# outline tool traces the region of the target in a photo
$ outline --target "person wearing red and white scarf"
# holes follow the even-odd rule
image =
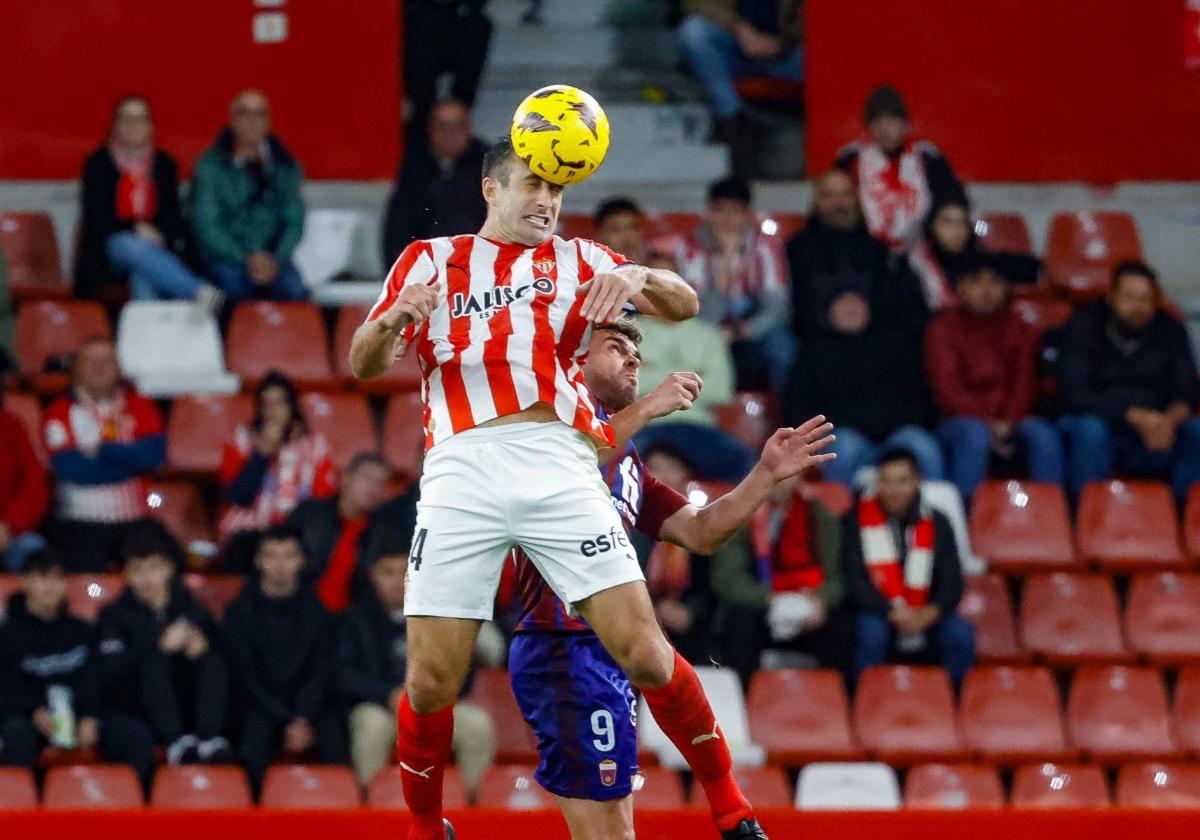
[[[922,501],[917,461],[905,450],[894,450],[884,453],[877,462],[878,474],[875,492],[864,494],[845,518],[843,533],[844,568],[847,580],[847,606],[855,612],[856,641],[855,670],[859,674],[868,667],[883,664],[892,650],[940,663],[959,684],[974,661],[974,634],[971,625],[955,614],[963,591],[963,578],[955,538],[948,518]]]

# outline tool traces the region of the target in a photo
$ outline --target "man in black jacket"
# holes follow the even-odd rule
[[[346,760],[345,733],[331,702],[334,635],[332,619],[310,587],[302,586],[303,555],[297,533],[286,526],[274,526],[263,533],[255,558],[257,574],[227,610],[223,626],[224,651],[239,694],[241,715],[238,751],[256,790],[278,750],[296,757],[314,750],[322,761],[333,763]]]
[[[974,662],[974,634],[972,626],[955,614],[963,591],[963,578],[953,529],[947,517],[925,504],[920,496],[920,475],[915,457],[898,448],[883,454],[877,461],[878,473],[875,494],[865,494],[845,517],[842,541],[847,607],[856,614],[857,645],[854,670],[860,675],[867,667],[883,664],[892,650],[940,663],[958,685]]]
[[[1161,309],[1161,293],[1155,272],[1142,262],[1126,261],[1116,266],[1108,298],[1076,314],[1064,328],[1061,344],[1061,395],[1065,416],[1060,422],[1067,441],[1069,490],[1077,496],[1087,482],[1107,479],[1114,468],[1137,477],[1166,478],[1172,482],[1177,498],[1184,499],[1193,483],[1200,480],[1200,422],[1192,414],[1197,403],[1196,366],[1184,324]]]
[[[183,553],[164,526],[155,520],[145,519],[133,524],[120,549],[126,586],[122,594],[100,613],[101,647],[109,704],[150,723],[158,744],[165,746],[169,764],[229,763],[233,757],[229,742],[223,736],[229,703],[229,680],[226,665],[215,648],[216,626],[208,610],[193,597],[175,574]]]
[[[55,555],[40,550],[27,557],[21,591],[10,599],[5,622],[0,625],[0,738],[3,742],[3,765],[33,768],[41,750],[49,744],[64,749],[98,749],[109,760],[130,764],[148,786],[154,765],[153,743],[149,728],[133,717],[105,712],[102,706],[102,674],[93,625],[66,613],[66,580],[64,563]]]

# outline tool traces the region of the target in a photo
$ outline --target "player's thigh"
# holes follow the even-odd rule
[[[573,840],[631,840],[635,837],[633,825],[633,797],[630,795],[618,800],[596,801],[563,797],[556,797],[561,811],[566,821]]]
[[[606,589],[574,604],[574,608],[579,612],[593,629],[608,652],[637,686],[654,687],[666,684],[670,680],[674,659],[674,651],[659,624],[645,583],[635,581]]]
[[[474,643],[482,622],[477,620],[427,616],[409,616],[406,621],[407,656],[405,688],[411,706],[419,713],[428,713],[445,707],[454,701],[465,679],[470,663]]]

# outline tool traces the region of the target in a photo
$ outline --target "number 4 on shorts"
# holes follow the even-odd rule
[[[422,560],[422,553],[428,529],[420,528],[415,533],[410,553],[409,561],[414,571],[419,571]]]

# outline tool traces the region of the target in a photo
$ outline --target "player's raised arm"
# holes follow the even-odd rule
[[[408,285],[403,288],[393,304],[381,317],[363,323],[354,334],[349,355],[350,369],[356,378],[365,379],[382,375],[390,366],[396,357],[406,349],[405,334],[409,327],[419,327],[428,317],[437,303],[438,294],[435,286],[425,285]]]
[[[673,271],[634,265],[625,265],[594,277],[579,288],[579,293],[586,295],[580,314],[594,323],[609,323],[621,315],[626,304],[632,302],[639,312],[654,315],[672,321],[681,321],[695,316],[699,310],[699,300],[695,290]]]

